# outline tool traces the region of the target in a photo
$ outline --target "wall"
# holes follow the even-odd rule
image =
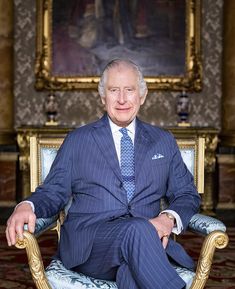
[[[13,123],[13,107],[14,103],[13,96],[13,34],[13,0],[2,0],[0,3],[0,57],[1,61],[0,70],[0,152],[1,150],[1,145],[8,144],[12,143]]]
[[[40,125],[45,122],[44,103],[46,97],[48,93],[35,91],[34,86],[34,66],[36,5],[34,0],[15,0],[15,81],[14,85],[15,105],[15,128],[24,125]],[[221,124],[220,112],[222,91],[221,88],[221,65],[222,43],[222,16],[223,0],[202,0],[202,38],[203,80],[203,90],[199,93],[191,94],[192,110],[190,118],[190,122],[195,126],[209,126],[220,128]],[[75,92],[56,92],[60,106],[59,120],[62,125],[78,125],[89,122],[96,119],[102,115],[102,107],[100,103],[98,93],[94,91],[79,91]],[[175,110],[178,93],[166,92],[159,92],[151,91],[144,106],[139,115],[143,120],[163,126],[177,125],[177,116]]]

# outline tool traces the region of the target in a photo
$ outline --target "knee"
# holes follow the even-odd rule
[[[148,220],[141,218],[130,218],[126,224],[125,229],[124,227],[125,232],[122,241],[121,245],[122,253],[126,262],[135,255],[136,249],[137,248],[138,248],[138,252],[140,251],[144,251],[144,248],[152,243],[155,243],[157,239],[158,238],[157,233],[154,227]]]
[[[145,236],[145,237],[149,234],[153,234],[153,231],[155,234],[155,230],[151,223],[147,220],[143,218],[135,217],[134,218],[130,218],[128,222],[128,225],[126,230],[126,234],[132,234],[136,235]]]

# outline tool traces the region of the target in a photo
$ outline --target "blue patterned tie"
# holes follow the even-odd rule
[[[123,128],[119,130],[123,135],[121,139],[121,170],[123,181],[123,186],[127,193],[127,198],[128,202],[130,201],[134,194],[135,190],[135,186],[134,165],[134,147],[132,141],[127,132],[127,128]]]

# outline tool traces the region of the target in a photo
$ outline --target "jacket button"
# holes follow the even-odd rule
[[[131,210],[131,205],[128,205],[128,210]]]

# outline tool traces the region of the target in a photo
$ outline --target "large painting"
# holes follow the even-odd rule
[[[36,83],[38,89],[60,90],[71,89],[96,89],[103,67],[111,60],[115,58],[129,58],[140,66],[150,89],[162,89],[196,91],[201,90],[201,77],[200,32],[200,0],[194,0],[71,0],[38,0],[37,15]]]

